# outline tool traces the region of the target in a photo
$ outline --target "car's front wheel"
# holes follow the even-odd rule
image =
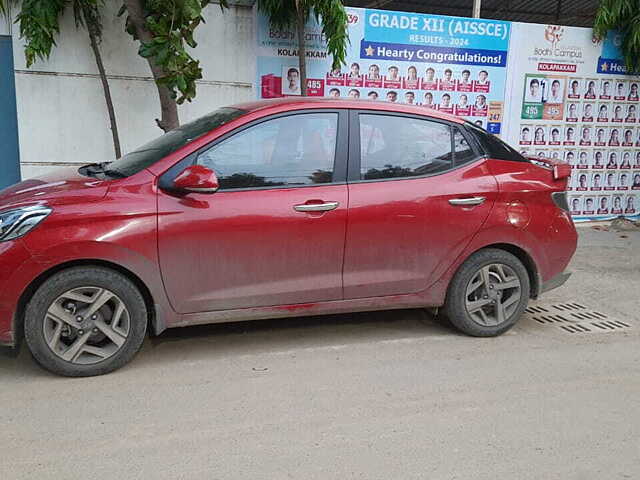
[[[512,327],[522,315],[527,306],[530,295],[530,282],[527,270],[519,259],[511,253],[498,249],[488,248],[476,252],[463,263],[453,278],[449,287],[444,310],[451,323],[461,331],[472,336],[495,336],[503,333]]]
[[[37,290],[28,304],[25,313],[25,339],[34,358],[43,367],[51,372],[66,376],[92,376],[108,373],[121,367],[130,361],[142,346],[147,326],[147,311],[144,299],[133,282],[118,272],[100,267],[74,267],[55,274],[44,282]]]

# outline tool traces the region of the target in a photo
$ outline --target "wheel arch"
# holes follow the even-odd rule
[[[110,269],[122,274],[134,283],[143,297],[147,308],[148,322],[151,332],[158,333],[163,330],[163,326],[159,324],[160,320],[160,312],[158,312],[158,306],[149,288],[143,280],[135,273],[129,269],[111,261],[96,259],[79,259],[65,262],[56,265],[46,270],[33,279],[20,295],[17,306],[15,316],[15,324],[14,328],[16,336],[16,345],[19,345],[24,337],[24,318],[27,305],[29,301],[38,288],[46,282],[46,280],[57,273],[70,268],[82,266],[89,267],[101,267]]]
[[[485,245],[470,253],[467,258],[481,250],[492,248],[496,249],[500,249],[512,254],[522,262],[526,269],[529,276],[531,292],[530,293],[530,298],[536,299],[540,292],[540,287],[541,283],[540,276],[537,265],[529,253],[521,247],[511,243],[496,243]]]

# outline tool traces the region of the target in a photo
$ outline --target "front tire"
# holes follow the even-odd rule
[[[109,373],[127,364],[141,348],[147,329],[147,308],[143,297],[133,282],[118,272],[102,267],[73,267],[55,274],[44,282],[37,290],[28,304],[25,313],[25,337],[28,347],[37,363],[47,370],[60,375],[74,377],[94,376]]]
[[[471,336],[486,337],[499,335],[510,329],[520,318],[527,306],[530,295],[530,282],[528,272],[520,260],[511,253],[499,249],[487,248],[474,253],[461,266],[450,283],[444,308],[446,316],[457,329]]]

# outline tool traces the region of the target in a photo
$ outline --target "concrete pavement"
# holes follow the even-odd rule
[[[412,310],[199,327],[171,331],[147,342],[138,357],[125,369],[102,378],[61,379],[39,369],[24,350],[17,359],[0,357],[0,479],[79,479],[83,478],[154,479],[415,479],[612,479],[640,478],[640,232],[601,232],[581,226],[579,250],[571,266],[575,273],[569,283],[541,299],[545,302],[579,301],[627,322],[634,328],[614,333],[573,335],[526,319],[500,338],[476,339],[459,335],[423,311]]]

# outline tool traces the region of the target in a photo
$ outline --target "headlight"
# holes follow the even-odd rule
[[[38,205],[36,206],[29,206],[3,212],[0,212],[0,242],[14,239],[24,235],[34,228],[51,213],[52,209],[48,207]]]

